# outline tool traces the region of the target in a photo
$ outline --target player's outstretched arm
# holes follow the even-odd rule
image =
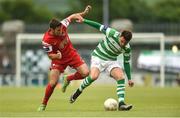
[[[94,21],[86,19],[85,19],[82,21],[86,24],[88,24],[88,25],[97,29],[103,33],[108,37],[118,36],[119,32],[114,29],[111,28],[106,26]]]
[[[83,21],[85,24],[89,24],[88,25],[97,29],[103,33],[108,37],[113,37],[118,38],[118,37],[120,33],[116,30],[112,28],[106,26],[94,21],[86,19],[83,19]]]
[[[90,20],[84,18],[83,21],[84,23],[89,25],[90,26],[95,28],[99,30],[101,30],[101,28],[103,25],[97,22]]]
[[[69,21],[70,22],[74,20],[76,20],[78,22],[82,22],[83,21],[83,17],[79,14],[73,14],[68,17],[67,18]]]

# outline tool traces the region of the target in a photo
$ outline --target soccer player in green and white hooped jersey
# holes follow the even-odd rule
[[[132,80],[131,79],[131,70],[129,62],[130,60],[131,53],[131,49],[129,43],[132,37],[132,33],[129,31],[123,30],[125,31],[119,32],[114,29],[105,26],[98,23],[97,22],[86,19],[84,19],[83,22],[88,25],[100,30],[102,32],[106,35],[105,39],[101,41],[92,53],[91,62],[91,68],[90,75],[84,79],[82,83],[78,89],[76,91],[70,98],[70,103],[73,103],[86,87],[88,86],[97,79],[100,73],[100,72],[105,71],[112,77],[117,81],[117,93],[119,104],[118,110],[130,110],[132,107],[132,105],[126,105],[124,101],[125,95],[125,79],[122,68],[119,64],[117,60],[117,56],[121,54],[123,54],[124,60],[124,67],[126,75],[127,75],[128,81],[129,86],[132,87],[134,84]]]

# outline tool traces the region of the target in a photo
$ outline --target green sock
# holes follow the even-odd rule
[[[118,80],[117,83],[117,91],[118,101],[120,102],[124,102],[125,94],[125,80],[124,79],[122,80]]]
[[[82,91],[91,84],[94,80],[91,80],[93,79],[89,76],[85,78],[81,84],[79,88],[80,91]]]

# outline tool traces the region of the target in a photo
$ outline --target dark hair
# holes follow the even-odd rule
[[[132,37],[132,33],[130,31],[124,30],[123,32],[122,30],[121,37],[122,35],[125,39],[125,40],[129,42],[130,41]]]
[[[54,29],[59,26],[61,25],[61,23],[58,19],[54,18],[50,20],[49,25],[50,28]]]

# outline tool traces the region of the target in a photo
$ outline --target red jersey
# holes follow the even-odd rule
[[[57,54],[57,51],[60,51],[62,55],[62,58],[61,59],[53,60],[54,63],[60,63],[58,64],[68,63],[73,57],[77,52],[74,48],[71,42],[67,32],[67,28],[70,22],[68,19],[65,19],[61,21],[64,33],[66,34],[62,36],[57,36],[51,35],[49,30],[46,32],[45,33],[42,41],[43,47],[46,52],[50,54]]]

